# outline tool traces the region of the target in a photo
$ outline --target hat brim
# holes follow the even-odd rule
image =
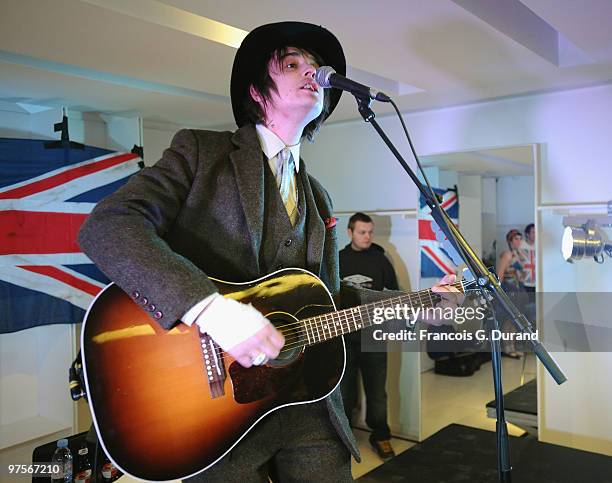
[[[235,55],[232,71],[230,88],[232,108],[235,120],[239,127],[247,123],[244,119],[243,108],[245,98],[249,93],[249,88],[253,81],[255,73],[270,57],[272,53],[279,48],[291,46],[304,49],[320,56],[325,65],[331,66],[338,73],[344,76],[346,72],[346,62],[342,46],[336,37],[329,31],[323,27],[312,24],[300,22],[281,22],[260,26],[250,32],[244,39]],[[329,108],[326,118],[331,114],[339,102],[342,92],[337,89],[330,89],[329,98]]]

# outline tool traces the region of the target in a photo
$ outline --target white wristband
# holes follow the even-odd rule
[[[199,315],[195,321],[203,332],[208,333],[219,346],[226,351],[252,336],[267,324],[269,323],[267,319],[251,305],[244,304],[229,298],[218,296],[213,299],[203,312]]]
[[[195,322],[197,318],[215,298],[222,296],[218,293],[213,293],[192,307],[181,317],[181,321],[187,325],[190,326]]]

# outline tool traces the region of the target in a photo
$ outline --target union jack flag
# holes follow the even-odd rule
[[[12,332],[39,325],[81,322],[87,308],[95,296],[109,281],[82,252],[77,243],[77,234],[81,225],[96,203],[125,183],[139,168],[140,157],[131,153],[119,153],[100,148],[87,146],[82,150],[70,149],[45,149],[43,140],[0,139],[0,333]]]
[[[454,248],[450,247],[448,243],[444,243],[446,238],[432,218],[430,209],[422,195],[420,195],[419,200],[418,223],[418,228],[421,257],[421,278],[439,278],[445,275],[454,273],[457,265],[453,260],[454,253]],[[454,223],[458,226],[459,211],[458,194],[456,190],[452,189],[444,190],[445,189],[434,188],[435,193],[443,196],[441,205],[445,210]]]

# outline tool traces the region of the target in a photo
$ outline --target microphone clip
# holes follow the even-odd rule
[[[371,122],[375,117],[375,115],[370,106],[371,106],[372,99],[369,97],[353,94],[357,103],[359,113],[360,113],[363,118],[365,122]]]

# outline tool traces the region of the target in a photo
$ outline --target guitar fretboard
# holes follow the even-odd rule
[[[426,309],[434,306],[441,300],[441,296],[429,289],[417,291],[367,304],[300,320],[302,333],[300,337],[302,343],[307,346],[316,344],[346,334],[358,331],[364,328],[383,323],[387,320],[400,318],[404,319],[407,310],[408,316],[413,317],[413,310],[419,308]],[[458,282],[452,285],[460,291],[464,292],[463,282]],[[400,307],[400,316],[387,317],[386,313],[390,314],[390,308],[397,316],[397,307]]]

